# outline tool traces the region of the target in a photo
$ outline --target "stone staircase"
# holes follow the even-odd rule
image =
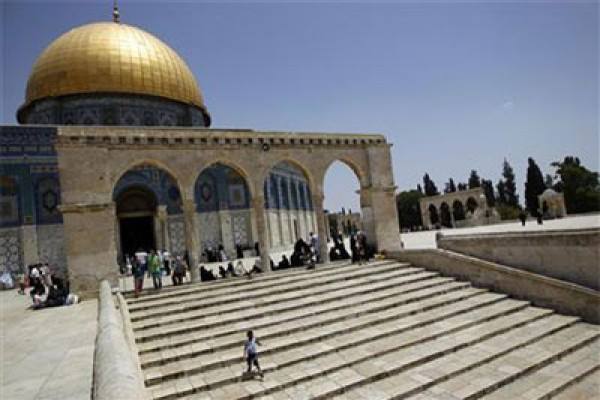
[[[600,327],[516,300],[419,268],[385,259],[365,265],[331,264],[312,270],[294,269],[248,279],[240,278],[164,289],[160,292],[149,292],[137,298],[126,296],[146,387],[155,399],[326,399],[531,399],[564,398],[568,394],[593,393],[598,387],[593,385],[600,372]],[[259,359],[266,377],[245,375],[242,345],[248,329],[253,330],[262,343]]]

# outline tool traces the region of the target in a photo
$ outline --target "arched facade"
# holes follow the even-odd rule
[[[148,163],[140,163],[130,169],[120,177],[114,187],[112,196],[116,209],[116,233],[115,238],[118,262],[122,262],[126,254],[131,254],[141,248],[147,251],[151,249],[167,249],[174,253],[181,254],[185,253],[185,245],[182,202],[181,194],[177,180],[164,170]]]
[[[326,171],[330,164],[337,160],[343,161],[355,171],[360,182],[361,209],[368,241],[381,251],[400,250],[400,245],[389,144],[379,135],[296,134],[269,132],[185,129],[98,127],[58,127],[57,149],[61,175],[63,204],[61,208],[65,222],[70,273],[75,277],[82,275],[78,283],[84,291],[97,283],[84,276],[89,264],[84,254],[96,254],[96,265],[106,265],[96,271],[96,276],[112,276],[117,252],[114,241],[116,212],[112,188],[139,162],[163,168],[179,183],[185,247],[194,266],[200,259],[204,239],[202,212],[242,211],[250,213],[252,239],[259,244],[263,266],[268,268],[270,248],[276,248],[272,227],[276,224],[272,212],[287,214],[288,239],[295,239],[293,219],[299,216],[298,235],[302,235],[312,227],[322,239],[327,237],[323,204],[323,184]],[[227,187],[211,192],[217,196],[204,205],[208,185],[215,185],[215,174],[227,174],[231,180]],[[97,236],[107,241],[86,242],[76,234],[82,225],[97,232]],[[243,176],[247,189],[234,186],[240,183],[239,176]],[[321,240],[321,246],[327,247],[326,240]]]
[[[298,164],[287,161],[280,161],[270,169],[265,179],[263,187],[263,195],[265,200],[266,222],[269,233],[269,244],[272,249],[283,248],[293,244],[300,238],[308,238],[310,232],[317,232],[316,219],[314,213],[311,189],[308,176]]]
[[[420,205],[422,220],[425,227],[429,229],[473,226],[494,223],[499,221],[500,217],[493,207],[489,207],[486,200],[484,192],[482,188],[476,188],[463,191],[459,191],[433,196],[424,197],[420,199]]]
[[[235,256],[235,249],[238,245],[245,249],[252,248],[255,240],[252,227],[251,196],[247,180],[237,169],[225,164],[218,162],[202,170],[197,179],[194,188],[194,199],[196,206],[196,213],[195,217],[201,249],[201,254],[207,249],[216,249],[222,245],[231,258]]]

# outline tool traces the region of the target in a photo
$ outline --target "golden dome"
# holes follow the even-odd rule
[[[36,61],[28,81],[26,93],[26,105],[36,100],[48,97],[89,93],[123,93],[157,96],[186,103],[191,103],[205,110],[204,102],[195,78],[189,68],[176,52],[156,37],[138,28],[124,24],[109,22],[98,22],[77,27],[62,35],[48,46]]]

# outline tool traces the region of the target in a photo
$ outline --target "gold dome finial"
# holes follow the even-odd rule
[[[114,0],[113,5],[113,22],[118,23],[120,23],[120,14],[118,9],[117,0]]]

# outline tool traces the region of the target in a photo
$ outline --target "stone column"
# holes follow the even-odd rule
[[[264,196],[260,195],[256,195],[252,200],[253,209],[256,217],[257,228],[261,262],[262,267],[264,272],[271,272],[270,257],[270,251],[267,228],[265,221],[265,217]]]
[[[361,204],[363,211],[364,224],[368,226],[365,230],[369,244],[374,244],[379,252],[386,251],[388,252],[401,250],[401,245],[397,211],[395,199],[395,187],[373,187],[361,190]],[[369,209],[368,215],[364,215],[365,208]],[[363,206],[363,201],[368,202],[368,207]]]
[[[266,206],[268,202],[268,207],[265,207],[267,227],[269,234],[269,243],[270,247],[275,247],[275,228],[272,223],[271,216],[272,211],[269,211],[274,209],[274,197],[271,191],[271,174],[267,174],[267,176],[265,179],[266,188],[265,199],[265,206]],[[254,231],[254,227],[256,227],[256,220],[253,209],[252,211],[252,218],[253,233]],[[258,233],[253,240],[256,241],[258,237]]]
[[[184,200],[183,203],[186,249],[189,257],[191,277],[192,282],[198,282],[200,277],[199,276],[198,263],[200,259],[199,256],[199,242],[195,216],[196,212],[196,203],[192,200]]]
[[[114,202],[108,203],[90,203],[64,204],[58,207],[63,215],[63,222],[65,238],[65,247],[68,269],[68,275],[71,291],[85,298],[97,297],[100,282],[105,279],[110,281],[112,286],[116,286],[118,282],[119,270],[116,260],[117,258],[115,242],[115,207]]]
[[[279,200],[277,206],[278,223],[279,233],[279,243],[282,247],[285,242],[283,227],[282,213],[283,203],[283,199],[281,187],[281,183],[282,179],[281,176],[276,176],[276,188],[278,195]]]
[[[156,222],[155,230],[156,238],[156,243],[157,249],[163,250],[167,248],[168,244],[166,232],[167,207],[166,205],[165,205],[159,205],[157,209],[157,215],[155,220]]]
[[[319,241],[319,250],[321,257],[322,262],[325,263],[329,262],[329,255],[327,243],[327,238],[325,216],[323,204],[324,199],[324,195],[321,193],[312,193],[312,200],[315,216],[317,220],[317,234]]]

